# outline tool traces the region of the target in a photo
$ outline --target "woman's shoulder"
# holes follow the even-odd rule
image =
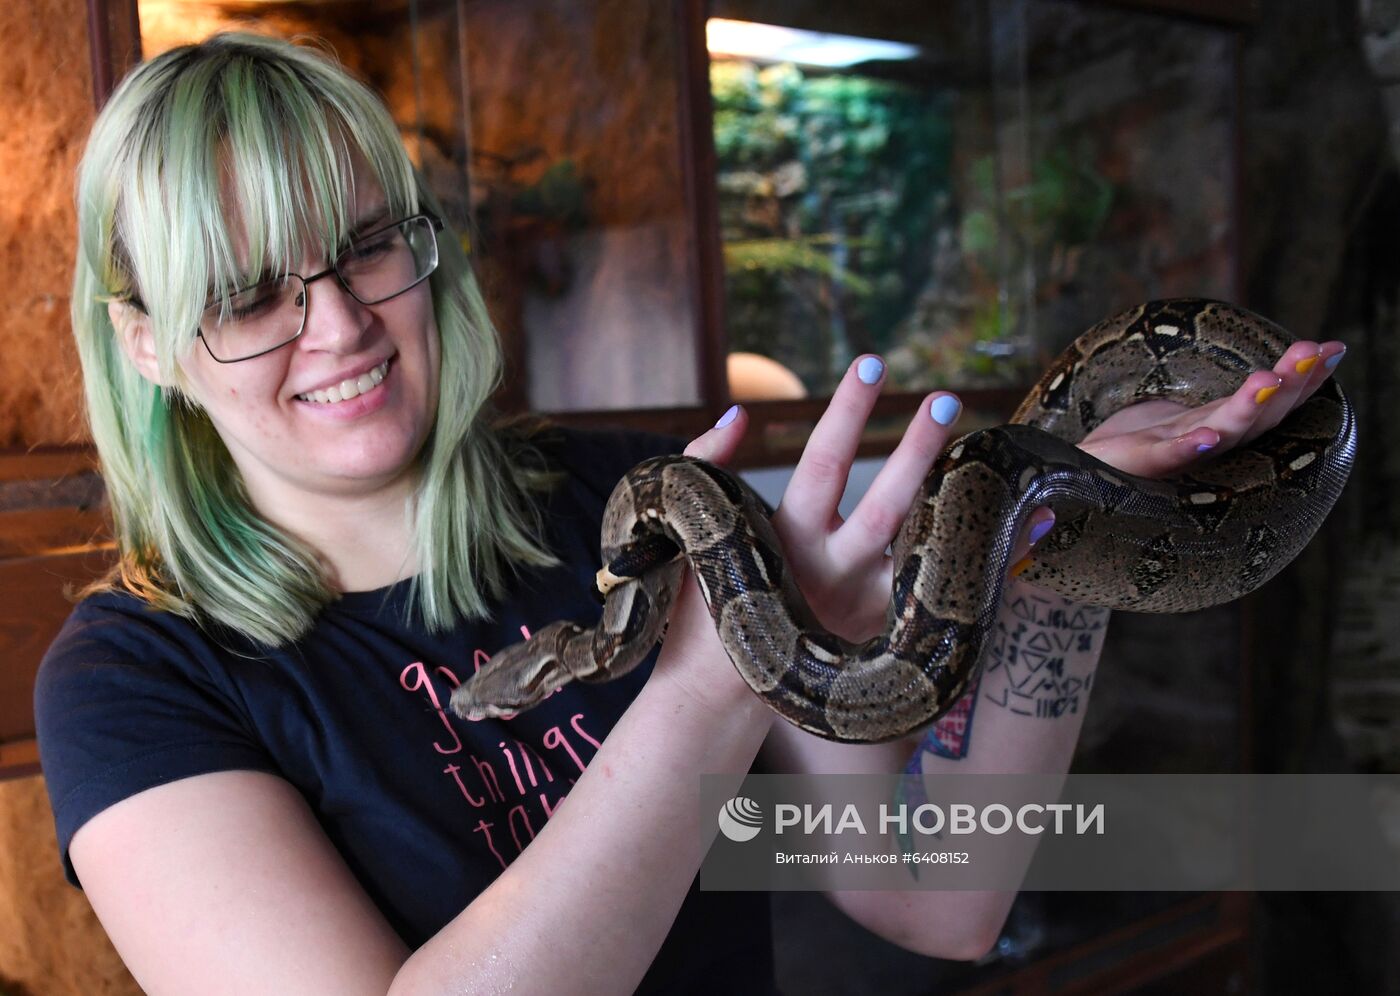
[[[75,605],[43,657],[36,680],[36,698],[42,701],[47,691],[75,682],[90,683],[96,673],[137,668],[150,675],[184,673],[207,674],[218,655],[218,642],[194,621],[155,607],[137,595],[123,590],[105,590],[88,595]]]
[[[62,626],[51,647],[62,649],[72,646],[100,642],[150,649],[153,644],[174,641],[184,642],[202,639],[201,631],[193,621],[156,607],[134,593],[116,587],[89,594],[76,604]]]
[[[228,769],[275,770],[262,747],[249,735],[249,725],[237,697],[220,675],[219,658],[213,644],[192,621],[152,607],[135,595],[116,590],[91,594],[75,607],[40,664],[34,691],[34,715],[41,762],[53,810],[65,871],[70,883],[78,881],[66,849],[75,831],[96,813],[140,791],[187,776]]]

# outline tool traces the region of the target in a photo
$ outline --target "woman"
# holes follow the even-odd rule
[[[486,400],[500,369],[497,347],[465,261],[414,175],[381,103],[318,53],[260,37],[222,36],[138,66],[98,116],[79,175],[79,255],[73,309],[93,432],[108,485],[122,560],[77,608],[45,660],[36,694],[40,741],[68,876],[85,890],[127,965],[148,992],[242,992],[681,991],[770,991],[772,982],[764,897],[698,892],[692,883],[711,834],[688,821],[700,772],[746,772],[763,746],[770,771],[897,771],[914,746],[840,747],[776,722],[729,665],[692,583],[682,592],[658,661],[611,685],[567,687],[511,722],[461,723],[442,709],[452,689],[495,651],[556,618],[586,618],[602,503],[622,471],[668,444],[648,437],[552,432],[529,437],[491,423]],[[852,638],[881,627],[890,575],[885,549],[959,411],[951,394],[931,394],[850,520],[834,512],[884,370],[875,356],[853,363],[809,442],[775,519],[802,587],[827,626]],[[1133,473],[1167,473],[1267,429],[1317,386],[1342,354],[1340,344],[1300,343],[1233,396],[1192,411],[1157,402],[1115,416],[1084,447]],[[1010,894],[853,893],[831,898],[868,928],[924,953],[973,959],[991,946],[1011,900]],[[957,771],[1065,771],[1083,711],[1050,721],[984,709],[976,743],[959,745]],[[722,463],[738,446],[747,419],[736,408],[686,451]],[[1007,597],[1065,603],[1014,581]],[[1092,670],[1098,643],[1080,649],[1068,666]]]

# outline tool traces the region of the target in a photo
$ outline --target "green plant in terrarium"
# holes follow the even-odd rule
[[[891,361],[892,375],[914,381],[926,370],[921,386],[989,386],[1021,382],[1030,357],[1018,356],[1014,344],[1024,313],[1006,287],[1008,280],[1030,267],[1041,294],[1054,294],[1062,282],[1072,279],[1077,256],[1101,236],[1115,197],[1113,185],[1095,168],[1089,146],[1060,144],[1032,163],[1026,183],[1000,190],[996,158],[989,154],[972,161],[965,185],[970,203],[958,224],[959,284],[972,303],[956,308],[935,300],[921,300],[905,330],[904,342]]]
[[[944,219],[949,201],[951,149],[950,105],[947,96],[895,82],[855,74],[807,72],[789,63],[761,67],[745,61],[715,61],[711,66],[721,231],[725,247],[727,319],[731,348],[768,354],[789,366],[816,392],[831,389],[850,357],[860,352],[887,350],[927,271],[932,236]]]
[[[1099,236],[1109,216],[1114,198],[1114,186],[1095,168],[1089,151],[1082,145],[1076,153],[1062,143],[1032,164],[1028,182],[999,194],[1004,224],[996,224],[997,178],[994,157],[982,156],[971,168],[970,179],[977,205],[964,214],[960,229],[963,251],[986,270],[1017,269],[1029,258],[1039,277],[1051,276],[1050,259],[1093,242]],[[1003,257],[1003,238],[1008,251]]]
[[[865,297],[875,292],[875,285],[871,280],[836,266],[827,250],[834,240],[831,236],[820,235],[788,239],[751,239],[726,242],[723,249],[726,271],[764,272],[775,275],[809,273],[823,276],[856,297]],[[849,240],[850,245],[869,244],[867,240]]]

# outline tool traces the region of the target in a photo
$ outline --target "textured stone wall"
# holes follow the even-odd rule
[[[1358,410],[1358,462],[1338,509],[1302,557],[1251,602],[1256,765],[1263,771],[1400,771],[1400,632],[1393,626],[1400,586],[1400,508],[1392,497],[1400,480],[1400,434],[1394,414],[1400,375],[1400,177],[1391,140],[1400,123],[1386,57],[1369,66],[1365,52],[1381,57],[1399,41],[1400,5],[1388,0],[1276,0],[1247,39],[1243,79],[1246,303],[1301,335],[1343,339],[1350,351],[1336,374]],[[1400,905],[1393,895],[1266,894],[1260,897],[1256,937],[1261,954],[1260,991],[1395,992],[1400,987]],[[1400,823],[1400,799],[1376,799],[1392,831]]]

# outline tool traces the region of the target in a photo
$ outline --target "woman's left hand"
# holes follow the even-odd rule
[[[1167,401],[1149,401],[1128,407],[1103,422],[1078,445],[1085,451],[1122,471],[1142,477],[1159,477],[1180,472],[1193,463],[1219,455],[1268,431],[1316,391],[1338,365],[1346,347],[1340,341],[1293,343],[1271,370],[1253,372],[1232,395],[1193,408]]]
[[[837,511],[862,433],[883,381],[884,367],[878,358],[864,355],[851,365],[804,449],[773,521],[792,572],[819,620],[834,633],[850,640],[866,639],[884,627],[893,567],[887,551],[937,455],[951,439],[961,405],[953,395],[940,391],[925,397],[901,440],[851,514],[843,519]],[[1292,345],[1271,371],[1254,372],[1233,395],[1193,408],[1166,401],[1151,401],[1132,406],[1110,417],[1078,445],[1088,453],[1125,472],[1150,478],[1179,472],[1197,461],[1212,458],[1269,430],[1306,399],[1328,378],[1345,350],[1343,343],[1302,341]],[[733,421],[694,440],[686,453],[719,462],[731,456],[748,423],[741,409]],[[1018,562],[1047,531],[1054,515],[1045,507],[1034,512],[1012,555],[1011,563]]]

